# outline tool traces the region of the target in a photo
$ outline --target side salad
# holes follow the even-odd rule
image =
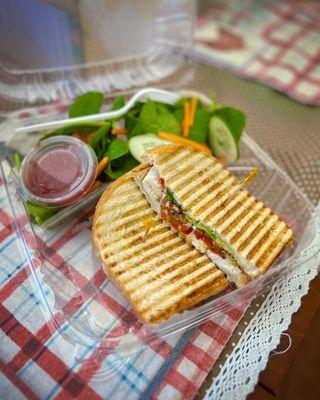
[[[206,105],[197,97],[183,97],[173,105],[153,101],[139,102],[123,116],[117,119],[95,122],[72,123],[51,132],[41,132],[42,136],[41,140],[60,135],[71,135],[87,143],[96,153],[98,160],[98,171],[95,184],[91,187],[91,192],[99,187],[103,182],[116,179],[132,169],[142,161],[142,156],[147,149],[172,142],[192,146],[206,152],[211,153],[225,162],[232,163],[239,158],[239,143],[246,121],[245,114],[236,108],[220,105],[214,97],[210,106]],[[69,118],[89,115],[99,113],[104,102],[104,95],[99,92],[88,92],[75,99],[69,110]],[[58,210],[33,204],[29,200],[26,204],[29,212],[37,224],[41,224]],[[125,104],[124,96],[118,96],[112,105],[111,110],[121,109]]]

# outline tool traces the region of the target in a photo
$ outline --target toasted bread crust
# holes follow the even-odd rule
[[[217,293],[224,289],[228,283],[223,275],[207,257],[199,253],[168,228],[154,212],[134,181],[134,174],[141,173],[145,169],[150,169],[148,165],[142,164],[110,185],[103,194],[96,208],[94,217],[92,233],[95,250],[102,260],[104,270],[119,288],[143,321],[147,323],[158,323],[168,318],[174,314],[180,312]]]

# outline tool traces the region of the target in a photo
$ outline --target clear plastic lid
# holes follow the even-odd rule
[[[62,2],[53,0],[49,2],[14,0],[3,0],[0,16],[0,95],[6,102],[6,111],[37,103],[66,102],[80,94],[89,90],[97,90],[107,93],[118,91],[126,91],[134,87],[154,84],[158,81],[174,73],[186,63],[181,54],[190,47],[192,43],[195,14],[195,2],[191,0],[176,1],[160,0],[149,2],[142,0],[129,1],[107,0],[92,1],[88,0]]]

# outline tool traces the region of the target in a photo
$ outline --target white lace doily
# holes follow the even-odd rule
[[[206,393],[204,400],[220,400],[245,399],[247,395],[253,391],[258,379],[259,374],[266,366],[271,351],[276,348],[280,340],[281,333],[287,329],[291,320],[292,314],[297,311],[300,306],[301,298],[308,292],[310,281],[317,275],[320,261],[320,256],[319,254],[295,269],[288,275],[280,280],[275,284],[257,312],[248,325],[234,349],[222,367],[219,373]],[[317,208],[317,223],[320,227],[320,203]],[[320,239],[319,235],[314,239],[319,243]]]

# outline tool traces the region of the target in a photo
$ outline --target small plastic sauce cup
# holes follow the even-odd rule
[[[77,201],[86,194],[94,182],[96,177],[98,161],[93,149],[80,140],[70,136],[56,136],[51,138],[43,140],[34,148],[30,152],[24,159],[20,171],[20,181],[23,193],[28,200],[37,204],[49,207],[63,207],[71,204]]]

